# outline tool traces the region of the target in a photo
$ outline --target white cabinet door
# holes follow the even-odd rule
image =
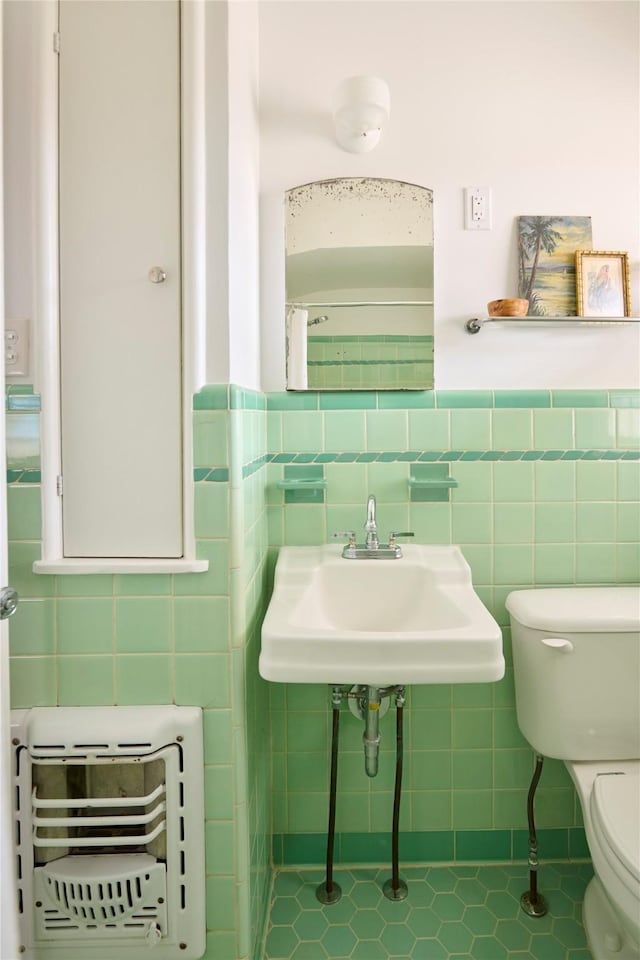
[[[180,13],[178,0],[62,0],[60,7],[59,108],[61,413],[64,556],[69,557],[180,557],[183,552],[182,519],[180,200]]]

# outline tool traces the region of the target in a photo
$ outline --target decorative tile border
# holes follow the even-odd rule
[[[429,831],[401,832],[399,837],[400,859],[409,862],[441,863],[498,861],[505,862],[526,860],[528,855],[528,830],[476,830],[472,831]],[[391,856],[391,833],[337,833],[335,837],[335,860],[339,863],[379,864],[388,862]],[[324,864],[326,856],[326,834],[273,834],[273,860],[275,865],[307,865]],[[580,860],[589,858],[589,852],[583,827],[537,830],[540,860]]]
[[[474,462],[481,461],[500,462],[529,461],[640,461],[640,451],[606,450],[490,451],[416,451],[315,453],[290,453],[266,454],[242,466],[242,478],[246,479],[270,463],[285,464],[368,463],[386,463],[405,462],[409,463],[442,462]],[[228,467],[201,466],[194,468],[193,475],[194,482],[225,483],[229,481],[229,471]],[[40,469],[12,467],[6,471],[7,483],[41,483],[41,473]]]
[[[285,464],[298,463],[308,463],[401,462],[427,462],[488,461],[583,460],[640,460],[640,451],[612,450],[496,450],[474,451],[447,450],[441,451],[340,452],[312,453],[289,453],[267,454],[266,461]]]
[[[415,391],[411,390],[391,391],[346,391],[342,392],[322,391],[300,393],[292,392],[275,392],[267,394],[267,409],[271,411],[361,409],[409,409],[548,408],[587,408],[591,407],[640,408],[640,390],[588,391],[490,391]]]
[[[269,454],[263,454],[263,455],[242,466],[242,478],[245,479],[254,474],[267,464],[269,461]]]
[[[13,467],[7,470],[7,483],[36,484],[41,483],[41,473],[40,469],[27,468],[21,469]]]
[[[286,465],[294,464],[361,463],[437,463],[468,462],[563,461],[640,461],[640,450],[504,450],[468,451],[447,450],[443,451],[387,451],[365,452],[281,453],[265,454],[242,466],[242,478],[246,479],[270,463]],[[206,466],[194,468],[194,482],[229,482],[229,468]],[[17,471],[8,471],[8,482],[40,482],[39,471],[31,470]]]
[[[194,469],[194,482],[228,482],[229,478],[229,469],[226,467],[198,467]]]
[[[378,391],[372,390],[288,392],[273,392],[268,394],[231,384],[206,385],[193,396],[193,410],[251,409],[256,410],[324,410],[347,409],[416,409],[541,408],[640,408],[640,390],[492,391],[460,390],[448,391],[392,390]],[[34,393],[32,385],[7,385],[6,394],[6,410],[39,412],[41,404],[40,396]]]

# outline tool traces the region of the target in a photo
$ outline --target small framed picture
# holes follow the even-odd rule
[[[602,317],[622,317],[631,315],[629,267],[628,252],[612,251],[578,250],[575,255],[576,259],[576,278],[577,310],[578,316],[595,318]]]

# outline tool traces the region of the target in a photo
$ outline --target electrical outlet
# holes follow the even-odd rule
[[[30,357],[29,350],[29,320],[24,317],[19,319],[6,319],[4,335],[5,359],[5,374],[6,378],[17,377],[28,377],[30,368],[29,361]]]
[[[491,230],[491,188],[487,187],[469,187],[465,189],[465,229],[470,230]]]

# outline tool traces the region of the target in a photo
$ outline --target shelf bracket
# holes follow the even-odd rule
[[[481,321],[477,318],[473,318],[468,320],[465,324],[465,328],[468,334],[477,334],[480,330],[482,326]]]

